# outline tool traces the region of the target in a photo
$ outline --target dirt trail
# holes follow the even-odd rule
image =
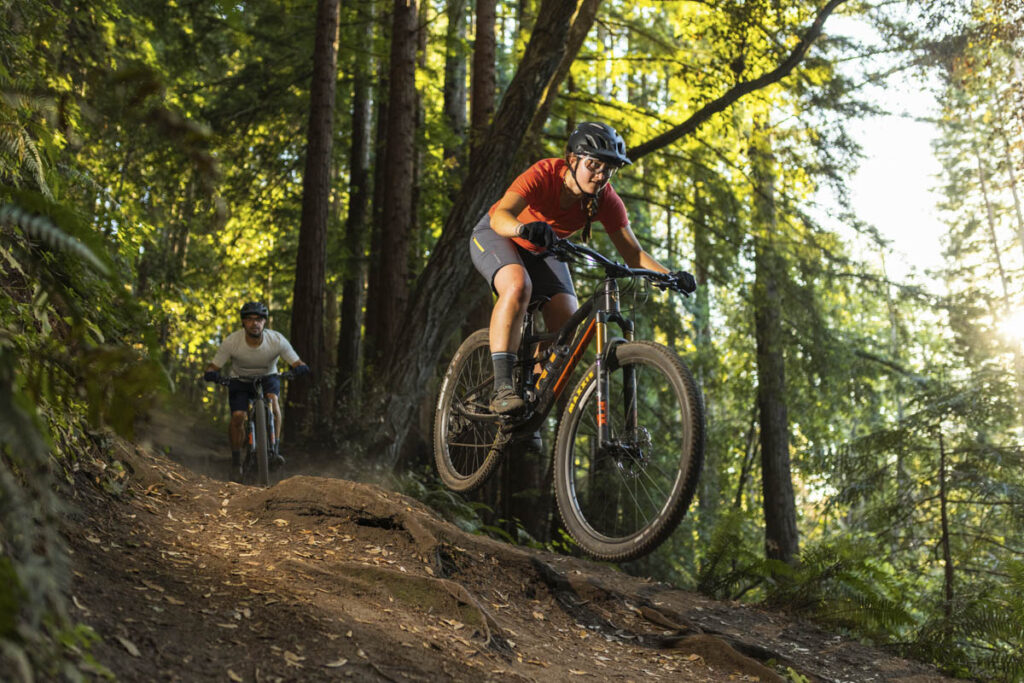
[[[597,563],[515,547],[460,531],[418,502],[375,486],[326,477],[293,476],[264,491],[210,478],[159,454],[167,450],[120,443],[114,455],[130,468],[126,490],[115,498],[98,487],[79,486],[79,512],[67,521],[74,573],[73,600],[78,616],[103,638],[91,648],[98,661],[126,681],[314,681],[341,680],[432,681],[457,680],[781,681],[788,667],[810,681],[901,681],[905,683],[947,680],[924,666],[898,659],[777,614],[735,604],[720,603],[664,585],[629,577]],[[190,465],[197,469],[224,467],[215,454],[190,451]],[[186,423],[169,428],[192,430]]]

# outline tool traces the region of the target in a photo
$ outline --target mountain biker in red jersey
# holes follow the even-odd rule
[[[608,124],[583,121],[570,134],[564,158],[542,159],[521,174],[475,227],[469,244],[473,263],[498,297],[491,314],[489,335],[495,381],[489,410],[506,415],[522,410],[526,403],[514,390],[511,375],[520,341],[523,317],[532,295],[551,297],[541,310],[548,330],[558,330],[579,307],[568,266],[546,251],[557,238],[567,237],[582,229],[584,242],[590,240],[591,222],[599,221],[628,267],[670,272],[641,247],[630,227],[626,209],[609,181],[619,168],[630,163],[623,138]],[[692,292],[697,287],[693,276],[681,270],[673,273],[684,292]]]
[[[206,368],[204,379],[210,382],[220,381],[220,368],[231,362],[231,377],[276,374],[278,358],[282,358],[292,367],[295,377],[310,373],[310,367],[302,362],[288,340],[280,333],[265,328],[269,314],[266,304],[258,302],[247,302],[239,309],[243,328],[228,335],[221,344],[213,360]],[[255,396],[252,384],[232,378],[228,387],[231,416],[229,435],[231,450],[231,481],[241,481],[241,449],[244,441],[243,426],[250,402]],[[278,399],[281,384],[279,377],[273,376],[263,380],[264,394],[269,401],[274,415],[276,444],[280,444],[282,419]],[[278,452],[271,455],[271,465],[276,468],[284,464],[284,458]]]

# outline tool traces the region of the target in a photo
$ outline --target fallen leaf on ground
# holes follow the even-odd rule
[[[347,664],[348,660],[343,658],[332,662],[326,663],[324,666],[328,668],[338,668],[343,666]]]
[[[301,661],[305,660],[305,658],[289,651],[284,651],[283,656],[288,666],[293,666],[298,668],[302,668]]]
[[[237,674],[237,673],[230,669],[228,669],[227,674],[230,679],[236,683],[243,683],[243,678]]]
[[[130,654],[135,657],[139,657],[142,655],[136,645],[129,640],[120,636],[116,636],[116,638],[125,649]]]

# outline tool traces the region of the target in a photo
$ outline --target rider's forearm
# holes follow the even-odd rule
[[[497,208],[491,218],[491,228],[499,235],[503,237],[510,238],[519,236],[519,229],[521,224],[515,216],[507,209]]]
[[[628,264],[630,267],[647,269],[665,273],[669,272],[669,269],[665,267],[644,250],[641,250],[639,256],[638,262],[636,265],[632,264]]]
[[[633,252],[627,252],[621,254],[627,265],[632,268],[641,268],[666,273],[670,271],[649,254],[649,253],[642,249],[638,249]]]
[[[220,366],[216,365],[212,362],[206,367],[206,371],[218,371],[220,370]]]

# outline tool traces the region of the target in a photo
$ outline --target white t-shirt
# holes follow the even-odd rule
[[[289,366],[299,360],[299,356],[285,337],[276,331],[265,329],[260,346],[253,347],[246,343],[245,330],[238,330],[226,336],[211,363],[222,369],[230,360],[231,364],[230,377],[250,376],[277,373],[277,361],[280,356]]]

